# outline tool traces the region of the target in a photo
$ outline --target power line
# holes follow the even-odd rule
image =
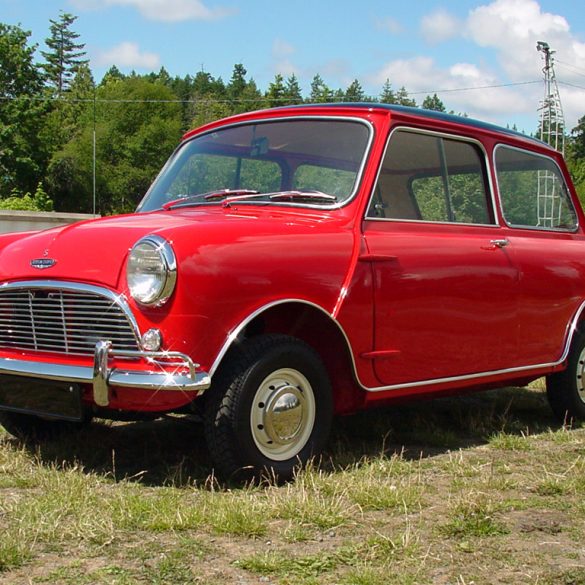
[[[578,89],[585,90],[585,86],[582,86],[567,82],[562,81],[558,81],[558,84]]]
[[[585,69],[581,69],[571,64],[565,62],[558,59],[556,59],[556,63],[559,63],[563,65],[563,66],[572,70],[579,75],[585,77]]]
[[[491,89],[506,87],[522,86],[526,85],[535,84],[539,84],[542,82],[539,80],[534,80],[530,81],[518,82],[502,84],[498,84],[479,86],[475,86],[460,88],[454,88],[435,90],[428,90],[413,92],[407,92],[409,95],[449,93],[456,92],[470,91],[474,90]]]
[[[255,98],[240,98],[232,99],[208,98],[186,99],[119,99],[89,98],[74,98],[66,96],[0,96],[0,101],[28,100],[46,102],[91,103],[169,103],[189,104],[210,103],[254,103],[277,102],[305,102],[305,99],[277,98],[270,98],[262,96]],[[541,84],[540,80],[528,81],[456,88],[447,88],[431,90],[422,90],[414,92],[405,92],[410,96],[461,92],[522,86],[534,84]],[[338,101],[343,101],[343,97],[337,100]],[[336,101],[334,96],[331,101]]]

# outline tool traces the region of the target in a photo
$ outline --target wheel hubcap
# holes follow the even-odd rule
[[[304,375],[293,369],[280,369],[270,374],[259,387],[254,398],[251,414],[251,428],[254,441],[264,456],[277,461],[287,460],[298,455],[309,439],[314,425],[315,415],[315,401],[312,387]]]
[[[576,386],[579,398],[585,403],[585,348],[579,356],[577,365],[576,376]]]

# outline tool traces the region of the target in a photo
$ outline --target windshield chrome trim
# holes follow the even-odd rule
[[[240,121],[220,126],[190,137],[179,144],[160,171],[136,209],[137,213],[141,211],[154,186],[176,157],[181,149],[194,140],[215,132],[243,126],[280,122],[316,120],[321,121],[341,121],[359,123],[366,126],[369,130],[368,138],[357,173],[353,191],[347,198],[333,205],[321,205],[302,203],[266,201],[253,201],[247,200],[246,204],[257,205],[261,203],[278,206],[328,210],[338,209],[347,205],[355,199],[360,189],[363,177],[364,170],[370,155],[375,135],[375,128],[371,121],[361,117],[341,115],[304,115],[288,115],[280,117],[273,117]],[[221,204],[222,200],[200,203],[203,205],[214,205]],[[163,208],[156,208],[142,213],[161,211]]]

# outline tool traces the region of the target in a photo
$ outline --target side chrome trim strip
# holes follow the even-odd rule
[[[369,388],[360,383],[363,389],[369,392],[377,392],[427,386],[459,381],[472,380],[485,377],[489,377],[523,372],[539,369],[555,367],[560,365],[567,359],[575,332],[577,329],[577,324],[585,308],[585,301],[583,301],[573,318],[566,328],[566,340],[564,349],[560,359],[554,362],[509,368],[504,369],[450,377],[444,378],[411,382],[399,384]]]
[[[229,334],[213,364],[208,375],[212,378],[220,363],[231,346],[246,326],[255,318],[270,308],[283,304],[292,303],[304,304],[317,309],[329,317],[336,326],[342,335],[348,348],[355,379],[360,387],[366,392],[379,392],[435,385],[447,383],[491,377],[559,366],[567,359],[578,322],[585,309],[585,301],[582,302],[571,321],[566,328],[566,342],[561,356],[558,360],[553,362],[515,367],[436,379],[425,380],[375,387],[369,387],[363,384],[359,377],[356,365],[354,352],[350,342],[341,324],[327,311],[317,304],[305,300],[290,298],[272,302],[258,308],[245,319]]]

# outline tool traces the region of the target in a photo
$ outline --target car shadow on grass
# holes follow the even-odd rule
[[[559,429],[561,425],[552,416],[543,391],[530,388],[506,388],[471,395],[414,402],[404,405],[379,408],[335,419],[330,443],[321,459],[322,470],[331,471],[353,465],[366,458],[398,454],[407,459],[431,458],[446,452],[485,444],[496,434],[533,435]],[[43,464],[60,467],[77,465],[87,472],[106,476],[115,481],[126,480],[152,486],[170,485],[179,487],[208,484],[213,471],[206,449],[201,422],[190,417],[173,417],[147,422],[115,423],[99,420],[73,434],[69,434],[42,444],[27,444],[26,448]]]
[[[554,417],[548,405],[545,392],[537,388],[510,387],[454,397],[425,400],[398,406],[390,406],[370,411],[365,411],[343,419],[336,426],[332,444],[352,451],[348,463],[360,456],[369,456],[399,454],[408,459],[417,459],[431,457],[450,451],[468,448],[485,444],[493,437],[500,434],[527,436],[557,430],[563,426]],[[335,458],[338,464],[342,464],[343,450]]]

